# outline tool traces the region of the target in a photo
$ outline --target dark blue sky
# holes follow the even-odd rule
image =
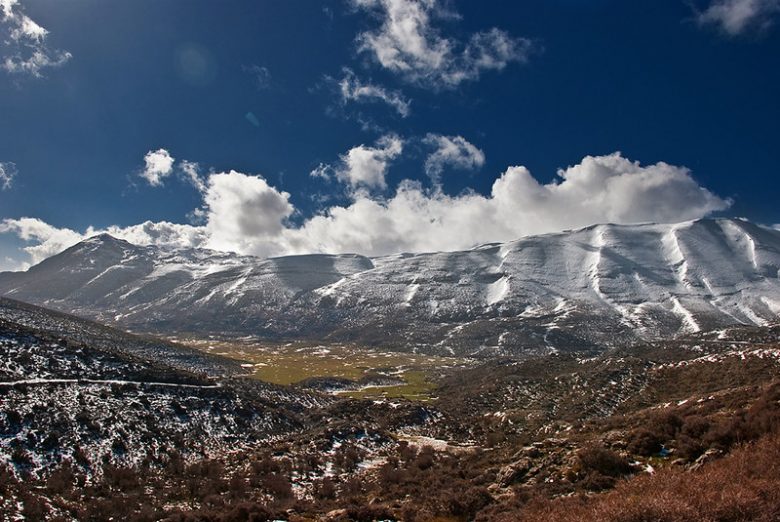
[[[151,187],[138,177],[146,152],[164,147],[178,160],[197,161],[204,172],[231,170],[264,176],[269,185],[288,192],[297,212],[291,219],[301,221],[320,210],[322,194],[344,200],[343,187],[309,175],[319,163],[331,163],[355,145],[371,145],[383,134],[396,133],[408,143],[387,173],[388,197],[402,178],[431,184],[422,167],[426,152],[418,140],[429,133],[463,137],[485,153],[484,165],[443,177],[443,192],[454,195],[470,188],[484,195],[509,165],[525,165],[542,184],[553,180],[557,169],[579,163],[584,156],[618,152],[645,165],[661,161],[690,168],[697,182],[722,198],[733,198],[733,206],[725,212],[765,223],[779,223],[777,167],[780,163],[780,30],[770,26],[772,16],[733,35],[716,25],[698,23],[689,1],[556,0],[472,2],[454,1],[444,6],[460,17],[442,15],[432,22],[441,36],[464,42],[472,34],[494,27],[533,42],[527,63],[510,63],[501,71],[483,71],[477,79],[444,89],[420,84],[380,66],[356,45],[357,34],[380,26],[376,15],[339,0],[324,2],[298,1],[20,0],[24,13],[49,31],[45,45],[73,54],[63,65],[42,70],[42,77],[0,71],[0,162],[14,162],[17,173],[10,188],[0,191],[0,218],[36,217],[54,226],[83,231],[87,226],[130,225],[148,220],[187,223],[189,213],[201,204],[201,195],[192,186],[171,177],[160,187]],[[411,102],[411,114],[404,118],[382,103],[339,105],[338,94],[326,77],[340,79],[346,66],[360,79],[400,93]],[[258,86],[252,66],[267,68],[266,86]],[[184,71],[180,62],[195,53],[195,72]],[[247,112],[255,114],[258,126],[247,120]]]

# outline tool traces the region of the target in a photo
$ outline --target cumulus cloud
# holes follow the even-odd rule
[[[47,44],[48,31],[33,20],[23,12],[18,0],[0,0],[0,13],[2,17],[0,25],[0,44],[3,54],[0,67],[9,73],[22,74],[28,74],[34,77],[41,77],[43,69],[58,67],[63,65],[73,57],[70,52],[50,48]]]
[[[152,186],[157,187],[162,186],[164,179],[178,172],[179,177],[194,187],[199,192],[204,193],[207,189],[207,184],[205,179],[200,172],[200,167],[198,163],[186,160],[177,162],[166,149],[160,149],[153,151],[149,151],[144,157],[145,167],[138,174]]]
[[[169,176],[173,171],[174,159],[167,150],[161,148],[155,151],[148,151],[144,157],[145,166],[139,175],[147,181],[152,186],[160,186],[165,178]]]
[[[11,233],[32,244],[23,249],[29,256],[33,265],[72,246],[89,237],[103,233],[143,246],[155,245],[166,248],[209,248],[217,250],[251,253],[255,255],[265,256],[281,253],[279,242],[285,231],[285,221],[295,210],[289,200],[289,194],[273,188],[261,177],[231,171],[209,174],[203,195],[203,205],[198,211],[205,220],[205,225],[195,225],[148,221],[140,224],[129,226],[90,227],[83,232],[52,226],[37,218],[6,219],[0,222],[0,233]]]
[[[495,181],[488,195],[471,192],[450,196],[439,190],[426,190],[417,182],[403,181],[390,198],[378,198],[365,191],[354,191],[349,204],[330,207],[296,226],[288,220],[296,212],[288,194],[270,186],[264,178],[232,171],[208,174],[201,210],[204,225],[190,225],[150,222],[130,227],[110,227],[104,231],[138,244],[171,247],[194,246],[264,256],[321,252],[337,253],[354,252],[370,255],[381,255],[405,251],[436,251],[465,249],[484,242],[506,241],[533,234],[553,232],[600,223],[676,222],[699,218],[727,208],[731,204],[698,184],[687,168],[661,162],[650,165],[642,165],[616,153],[605,156],[587,156],[580,163],[560,170],[555,182],[540,184],[523,165],[510,167]],[[0,233],[9,232],[33,243],[25,249],[34,263],[100,231],[90,228],[84,233],[53,227],[37,219],[24,218],[0,222]]]
[[[209,175],[207,190],[204,195],[204,215],[206,219],[207,246],[212,249],[245,252],[251,252],[258,255],[270,255],[277,252],[273,242],[284,233],[286,220],[295,210],[289,199],[290,195],[286,192],[279,191],[272,187],[261,177],[248,175],[234,171]]]
[[[25,252],[29,255],[33,264],[37,263],[70,247],[83,239],[84,235],[66,228],[58,228],[50,225],[37,218],[25,218],[18,219],[6,219],[0,222],[0,233],[13,233],[24,241],[34,243],[24,248]]]
[[[780,0],[716,0],[704,10],[697,13],[697,21],[702,25],[714,25],[727,34],[735,36],[751,29],[763,30],[767,28],[773,23],[773,19],[780,11]]]
[[[533,46],[530,40],[511,36],[505,31],[495,28],[474,34],[465,43],[443,36],[433,23],[434,19],[456,17],[452,13],[445,10],[437,0],[352,0],[354,7],[370,12],[380,20],[380,27],[360,33],[357,38],[359,51],[367,53],[384,68],[400,75],[407,81],[436,88],[453,88],[468,80],[477,80],[484,71],[504,69],[510,62],[526,62]]]
[[[378,139],[375,146],[360,145],[352,148],[346,153],[341,155],[338,164],[334,165],[321,164],[310,173],[311,176],[329,179],[334,176],[340,181],[349,185],[351,189],[363,188],[370,189],[387,189],[385,177],[391,162],[403,152],[403,140],[395,134],[388,134]]]
[[[447,136],[428,133],[422,142],[435,148],[427,157],[425,161],[425,171],[435,185],[439,185],[441,181],[441,176],[444,170],[448,166],[462,170],[477,169],[483,166],[485,161],[485,155],[481,150],[461,136]]]
[[[0,162],[0,190],[6,190],[11,188],[13,181],[17,174],[17,170],[15,164],[11,162]]]
[[[352,70],[345,68],[343,78],[337,82],[342,105],[352,102],[360,103],[373,102],[381,102],[386,104],[392,108],[402,117],[407,117],[410,113],[410,109],[411,101],[405,98],[399,91],[389,90],[369,82],[363,82],[357,78]]]
[[[82,236],[89,237],[97,234],[106,233],[137,245],[146,246],[154,245],[178,249],[204,247],[208,238],[207,232],[203,227],[186,224],[178,224],[165,221],[159,222],[146,221],[142,223],[125,227],[115,226],[110,226],[104,229],[89,228]]]
[[[688,169],[663,163],[644,166],[616,154],[584,158],[581,163],[559,171],[558,181],[541,185],[524,166],[510,167],[495,182],[489,195],[467,193],[456,196],[426,191],[417,183],[407,181],[401,184],[393,197],[385,201],[358,194],[350,205],[331,208],[305,222],[300,228],[285,230],[284,242],[291,251],[359,252],[374,255],[405,251],[430,251],[464,249],[484,242],[505,241],[532,234],[552,232],[599,223],[675,222],[702,217],[712,212],[727,208],[731,203],[718,197],[696,183]]]

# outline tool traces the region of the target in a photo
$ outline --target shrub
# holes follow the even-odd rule
[[[368,506],[351,507],[347,509],[347,516],[349,520],[353,520],[356,522],[372,522],[382,520],[392,520],[395,518],[392,512],[385,507],[368,505]]]
[[[697,415],[693,415],[685,418],[681,431],[681,434],[688,437],[696,439],[701,439],[704,434],[709,430],[711,425],[709,420]]]
[[[333,481],[330,477],[326,477],[314,485],[314,494],[315,498],[323,500],[332,500],[336,498],[336,489],[335,485]]]
[[[25,520],[46,520],[49,513],[49,509],[45,501],[40,498],[40,497],[29,494],[25,494],[22,498],[23,506],[22,514]]]
[[[272,473],[262,478],[262,485],[265,490],[275,498],[278,500],[287,500],[293,497],[292,485],[287,477],[278,473]]]
[[[125,454],[127,451],[127,447],[125,442],[121,439],[117,438],[112,443],[112,450],[114,454],[121,455]]]
[[[52,451],[59,447],[59,443],[60,437],[58,432],[52,430],[41,443],[41,448],[47,451]]]
[[[618,477],[630,473],[632,469],[627,459],[608,449],[596,446],[590,446],[581,450],[577,455],[582,467],[582,470],[587,473],[594,472],[611,477]]]
[[[739,449],[723,459],[711,463],[694,472],[673,468],[662,470],[653,475],[641,475],[623,482],[614,490],[600,495],[550,500],[537,499],[518,510],[496,519],[502,521],[538,522],[568,520],[583,522],[684,522],[692,520],[716,520],[720,522],[740,522],[747,521],[768,522],[780,519],[780,437],[770,436],[759,443]]]
[[[665,441],[674,439],[681,428],[683,424],[683,419],[676,413],[672,411],[663,411],[656,414],[650,419],[649,425],[652,430],[657,436]]]
[[[13,450],[11,456],[11,462],[17,466],[22,467],[28,467],[32,465],[32,459],[28,452],[20,445],[17,445]]]
[[[89,468],[91,464],[90,460],[82,447],[77,445],[74,449],[73,457],[76,463],[85,468]]]
[[[492,502],[492,498],[485,487],[472,487],[464,491],[452,491],[448,500],[450,514],[472,520],[476,513]]]
[[[579,465],[579,472],[582,486],[590,490],[599,491],[613,487],[617,478],[631,473],[632,469],[627,459],[610,450],[596,446],[592,446],[581,449],[577,455]]]
[[[256,474],[261,475],[269,473],[277,473],[281,471],[281,468],[278,462],[276,461],[268,455],[265,455],[262,460],[258,461],[253,461],[251,464],[252,471]]]
[[[117,466],[110,464],[103,466],[103,480],[106,485],[113,489],[125,492],[138,490],[141,486],[141,480],[139,475],[133,468]]]
[[[704,453],[706,449],[700,439],[681,434],[678,438],[676,445],[676,455],[688,461],[693,461]]]
[[[640,428],[633,431],[629,436],[629,441],[626,449],[632,454],[643,456],[651,456],[660,452],[665,441],[661,435],[644,428]]]
[[[228,486],[230,491],[233,496],[239,497],[243,495],[246,491],[247,487],[244,477],[239,475],[234,475],[230,480]]]
[[[426,470],[431,467],[434,463],[434,457],[435,453],[432,447],[428,446],[422,447],[414,461],[414,465],[421,470]]]
[[[11,471],[8,467],[4,465],[0,465],[0,496],[4,496],[4,495],[10,488],[15,482],[15,478]]]
[[[408,472],[401,470],[397,468],[397,462],[388,461],[379,468],[378,474],[379,482],[383,487],[387,487],[391,485],[401,483],[408,476]]]
[[[344,446],[338,450],[334,456],[334,463],[342,472],[351,472],[357,469],[358,465],[361,460],[361,456],[360,452],[355,446],[350,445],[348,446]]]
[[[75,481],[75,475],[71,466],[72,465],[66,463],[57,468],[49,477],[46,483],[47,490],[55,494],[62,494],[71,490]]]
[[[219,522],[265,522],[277,519],[273,512],[265,506],[257,503],[244,502],[237,505],[222,515],[218,518]],[[198,520],[204,520],[202,518]]]
[[[21,424],[23,419],[21,415],[15,410],[6,410],[5,413],[8,424],[12,426],[17,426]]]

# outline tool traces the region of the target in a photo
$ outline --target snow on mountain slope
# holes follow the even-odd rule
[[[22,273],[0,274],[0,294],[144,330],[254,335],[278,338],[328,338],[427,351],[489,354],[562,349],[595,349],[607,343],[715,329],[736,324],[766,324],[777,320],[780,309],[780,232],[734,219],[706,219],[671,225],[597,225],[574,231],[523,238],[509,243],[485,245],[463,252],[402,254],[371,259],[357,255],[313,255],[263,259],[206,251],[167,252],[151,247],[140,247],[106,236],[94,237]]]
[[[307,413],[327,406],[335,400],[299,389],[286,388],[239,377],[240,364],[152,338],[143,338],[49,310],[0,298],[0,468],[12,464],[17,473],[46,474],[63,461],[79,464],[81,471],[94,477],[104,471],[104,464],[127,466],[149,459],[160,462],[169,457],[172,447],[187,461],[197,461],[205,455],[220,455],[257,446],[258,442],[300,431],[310,420]]]

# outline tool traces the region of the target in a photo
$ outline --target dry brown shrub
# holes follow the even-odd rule
[[[672,522],[695,521],[742,522],[746,521],[767,522],[780,520],[780,437],[773,435],[756,444],[738,449],[726,458],[714,462],[692,473],[675,467],[660,471],[654,475],[644,475],[619,483],[614,490],[597,496],[550,500],[538,500],[531,502],[519,513],[514,514],[515,519],[528,522],[566,520],[610,522]]]
[[[665,440],[661,435],[645,428],[640,428],[633,431],[629,435],[629,441],[627,446],[627,450],[634,455],[647,456],[651,456],[656,454],[661,451],[663,445]]]

